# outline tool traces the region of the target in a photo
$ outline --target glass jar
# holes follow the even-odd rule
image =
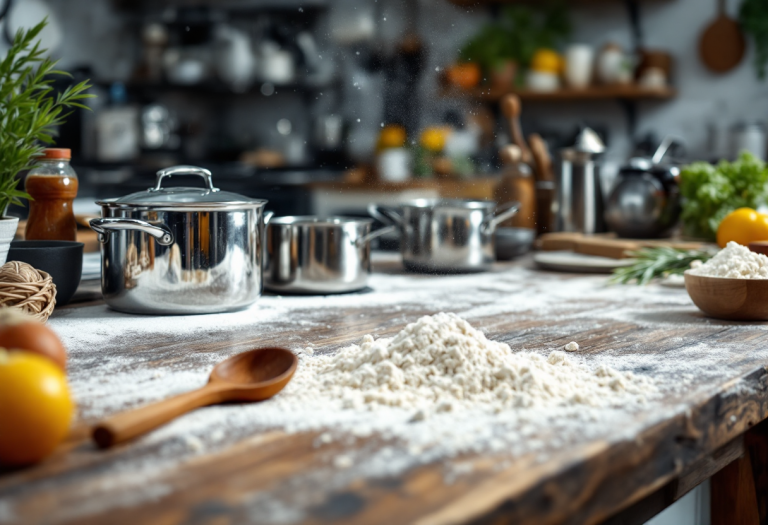
[[[31,195],[29,215],[25,231],[25,240],[60,240],[75,241],[77,227],[73,210],[73,202],[78,192],[78,178],[70,163],[71,153],[70,149],[60,148],[47,148],[37,166],[30,171],[26,178],[25,191]]]

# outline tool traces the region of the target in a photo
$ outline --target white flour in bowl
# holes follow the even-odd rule
[[[721,250],[711,259],[705,263],[688,271],[693,275],[715,277],[745,279],[768,279],[768,257],[751,251],[746,247],[734,242],[729,242],[725,248]]]
[[[552,351],[547,358],[535,353],[513,353],[507,344],[491,341],[466,321],[451,313],[438,313],[409,324],[393,338],[374,339],[372,335],[365,335],[360,345],[353,345],[328,356],[317,356],[304,360],[291,384],[290,395],[281,396],[280,401],[287,404],[302,403],[305,398],[326,398],[342,409],[375,409],[382,406],[397,407],[416,411],[414,418],[420,421],[431,412],[446,412],[469,407],[499,412],[506,409],[569,406],[607,407],[645,401],[646,395],[657,391],[649,378],[601,366],[592,370],[569,360],[563,351]]]

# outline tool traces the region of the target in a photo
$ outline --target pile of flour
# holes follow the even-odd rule
[[[470,408],[497,412],[512,408],[530,408],[583,405],[593,407],[621,406],[645,401],[656,389],[649,378],[603,366],[591,370],[568,359],[563,351],[554,351],[547,357],[532,353],[513,353],[507,344],[488,340],[483,333],[455,314],[440,313],[433,316],[426,316],[408,325],[394,337],[375,340],[371,335],[365,335],[360,345],[353,345],[328,356],[305,356],[297,373],[280,402],[287,403],[322,398],[342,409],[373,410],[385,406],[414,410],[414,419],[422,419],[432,412],[447,412]]]
[[[711,259],[705,263],[690,270],[690,274],[702,276],[747,279],[768,279],[768,257],[751,251],[746,247],[734,242],[729,242],[725,248],[720,251]]]

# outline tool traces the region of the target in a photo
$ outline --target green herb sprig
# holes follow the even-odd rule
[[[627,284],[635,282],[639,285],[645,285],[655,278],[664,277],[671,275],[681,275],[685,270],[689,269],[692,262],[697,261],[707,262],[713,255],[709,250],[689,250],[666,247],[657,247],[655,248],[646,248],[634,251],[629,254],[636,261],[633,265],[615,269],[610,282],[614,284]]]
[[[66,72],[56,69],[57,62],[45,57],[46,49],[41,49],[38,37],[48,22],[44,20],[28,30],[21,29],[16,33],[12,44],[6,55],[0,62],[0,216],[4,213],[9,204],[22,204],[21,199],[30,199],[29,195],[18,189],[18,173],[35,167],[38,157],[46,146],[54,143],[57,127],[64,123],[69,114],[66,110],[76,107],[88,109],[80,101],[94,96],[85,92],[91,87],[87,80],[72,86],[54,96],[52,84],[55,76],[72,76]]]

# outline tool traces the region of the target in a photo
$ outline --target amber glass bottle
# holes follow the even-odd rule
[[[62,240],[75,241],[77,228],[73,210],[73,202],[78,190],[78,180],[75,172],[70,165],[71,153],[69,149],[59,148],[49,148],[44,151],[44,155],[37,167],[30,171],[26,178],[25,189],[33,198],[30,202],[30,210],[25,232],[25,240]]]

